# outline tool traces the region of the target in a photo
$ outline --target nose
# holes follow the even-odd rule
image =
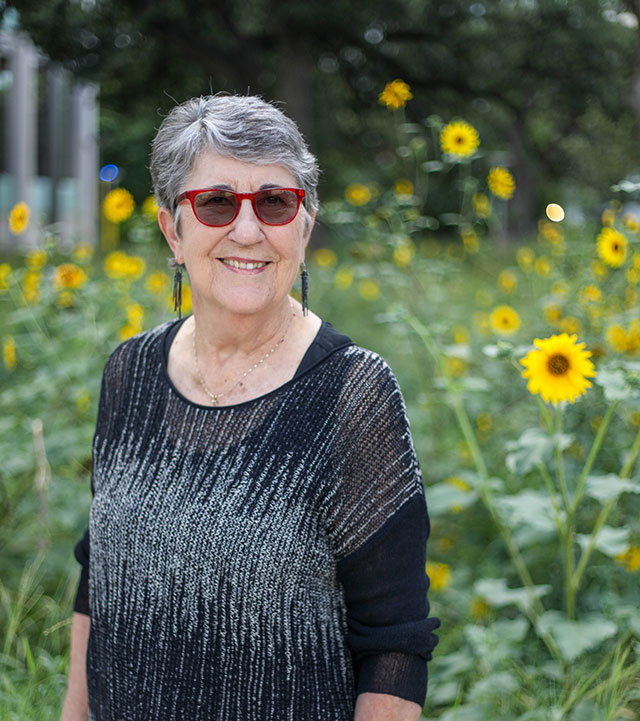
[[[259,241],[262,235],[262,229],[259,220],[255,214],[250,200],[247,198],[240,200],[240,207],[237,216],[231,226],[231,236],[236,242],[244,244],[251,244]]]

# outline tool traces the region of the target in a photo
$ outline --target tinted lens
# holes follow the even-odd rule
[[[277,189],[270,189],[257,194],[255,201],[255,207],[258,217],[266,223],[273,224],[284,224],[291,221],[295,216],[299,205],[298,196],[293,192],[289,190]]]
[[[197,195],[194,200],[195,213],[198,219],[203,223],[216,226],[228,224],[234,216],[236,211],[237,200],[233,194],[222,190],[203,191]]]

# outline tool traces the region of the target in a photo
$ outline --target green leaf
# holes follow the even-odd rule
[[[540,464],[547,465],[553,455],[556,441],[557,439],[561,452],[570,446],[573,441],[573,436],[566,434],[557,434],[550,436],[545,430],[536,427],[525,430],[517,441],[512,441],[507,444],[508,454],[505,461],[508,469],[516,475],[524,475]]]
[[[552,585],[541,585],[535,586],[530,590],[524,587],[518,588],[508,588],[506,579],[500,578],[498,579],[484,579],[477,581],[474,587],[474,592],[481,597],[491,606],[495,608],[501,608],[508,605],[515,605],[525,612],[531,605],[532,601],[532,597],[539,598],[549,593],[552,589]]]
[[[502,519],[509,527],[517,531],[516,536],[516,541],[523,546],[542,540],[556,531],[553,515],[553,508],[547,494],[541,491],[525,490],[517,494],[495,498],[495,503]]]
[[[472,490],[468,491],[464,491],[448,483],[442,482],[429,487],[427,491],[427,501],[429,513],[434,516],[442,515],[451,512],[452,507],[466,508],[472,505],[476,500],[478,496],[477,492]]]
[[[614,369],[600,369],[595,378],[595,382],[603,388],[606,400],[610,402],[620,400],[626,400],[640,397],[640,390],[630,374],[630,371],[622,368]]]
[[[616,633],[617,627],[615,623],[600,614],[591,614],[578,621],[569,621],[560,611],[551,610],[544,613],[537,621],[536,628],[539,635],[549,633],[555,640],[565,660],[572,662],[588,650],[595,647]]]
[[[595,548],[610,557],[614,558],[625,551],[628,548],[629,528],[614,528],[607,526],[603,526],[600,531],[596,539]],[[584,551],[591,540],[592,534],[577,534],[576,539]]]
[[[472,686],[469,692],[469,699],[476,702],[497,697],[503,697],[514,692],[519,688],[520,684],[512,674],[506,671],[492,674],[482,679]]]
[[[465,635],[472,647],[474,654],[490,667],[494,667],[507,658],[517,658],[522,652],[522,643],[529,629],[529,622],[523,616],[512,620],[498,621],[487,627],[470,624],[464,628]]]
[[[615,474],[608,474],[597,476],[588,476],[585,485],[585,493],[603,504],[612,499],[616,498],[624,492],[640,493],[640,484],[621,478]]]
[[[444,164],[441,161],[433,160],[422,163],[422,167],[427,173],[438,172],[444,168]]]

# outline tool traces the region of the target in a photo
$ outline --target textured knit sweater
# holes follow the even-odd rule
[[[178,320],[131,338],[116,349],[105,365],[93,451],[92,500],[88,533],[76,547],[76,557],[85,567],[91,628],[87,651],[87,679],[91,721],[318,721],[352,721],[358,692],[389,693],[424,705],[427,685],[427,663],[437,642],[438,619],[429,616],[425,562],[429,525],[423,485],[401,392],[392,371],[379,355],[355,345],[325,322],[293,379],[268,394],[237,405],[210,407],[190,402],[175,389],[168,375],[164,348],[177,329]],[[82,581],[75,609],[82,611]]]

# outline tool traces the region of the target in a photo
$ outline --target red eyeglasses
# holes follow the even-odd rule
[[[225,226],[233,222],[239,213],[241,202],[246,199],[250,200],[255,214],[262,223],[275,226],[290,223],[296,217],[301,203],[305,196],[305,190],[296,188],[274,188],[248,193],[238,193],[230,190],[214,188],[185,191],[176,198],[176,205],[189,200],[194,213],[199,222],[210,227],[218,227]]]

